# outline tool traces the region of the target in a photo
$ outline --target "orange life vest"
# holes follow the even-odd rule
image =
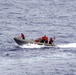
[[[42,40],[47,41],[48,41],[48,37],[47,36],[44,36],[43,35]]]

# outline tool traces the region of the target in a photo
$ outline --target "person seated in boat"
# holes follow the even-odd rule
[[[48,44],[48,36],[45,35],[44,37],[46,38],[44,39],[46,44],[47,42]]]
[[[25,37],[23,33],[21,33],[21,38],[24,39],[25,39]]]
[[[39,38],[34,41],[36,42],[40,42],[41,40],[41,38]]]
[[[53,44],[54,40],[55,39],[51,38],[50,37],[49,44]]]
[[[41,42],[44,43],[48,43],[48,36],[44,35],[46,36],[43,36]]]

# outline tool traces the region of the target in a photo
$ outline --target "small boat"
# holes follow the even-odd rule
[[[27,43],[33,44],[34,43],[35,44],[48,46],[56,46],[54,43],[52,44],[47,43],[35,42],[35,40],[23,39],[20,37],[15,37],[14,39],[17,44],[20,45],[29,44]]]

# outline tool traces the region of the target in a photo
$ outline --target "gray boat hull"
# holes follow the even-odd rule
[[[26,39],[28,40],[24,39],[15,37],[14,39],[17,44],[20,45],[31,43],[34,43],[34,41],[30,40]]]
[[[45,43],[37,42],[33,41],[35,40],[24,39],[17,37],[14,38],[14,39],[17,44],[19,45],[28,44],[28,43],[32,44],[32,43],[40,45],[51,46],[57,46],[54,44]]]

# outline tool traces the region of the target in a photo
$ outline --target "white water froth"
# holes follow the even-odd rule
[[[58,47],[63,48],[76,48],[76,43],[68,43],[70,44],[65,44],[57,45]]]
[[[30,43],[28,44],[22,45],[19,47],[24,48],[43,48],[45,46],[43,45],[31,44]]]
[[[31,43],[27,44],[19,46],[19,47],[24,48],[38,48],[49,47],[53,47],[51,46],[40,45],[34,44],[29,44]],[[61,44],[56,46],[56,47],[63,48],[76,48],[76,43],[70,43],[68,44]]]

